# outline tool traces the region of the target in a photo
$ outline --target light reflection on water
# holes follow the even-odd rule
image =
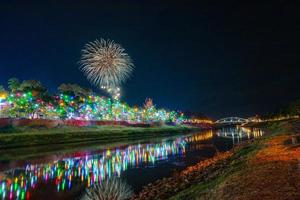
[[[238,127],[228,127],[220,129],[216,131],[217,136],[226,138],[230,138],[232,140],[232,144],[235,144],[240,142],[246,139],[254,139],[262,136],[263,135],[263,131],[261,129],[257,128],[248,128],[242,127],[236,126]]]
[[[157,143],[150,143],[133,145],[129,145],[125,148],[120,147],[102,150],[100,152],[83,155],[79,152],[76,156],[71,156],[41,164],[31,164],[29,160],[25,167],[10,169],[6,171],[0,172],[0,198],[5,199],[30,199],[32,193],[39,189],[39,185],[43,184],[47,186],[54,185],[56,192],[61,192],[66,190],[70,190],[76,185],[81,185],[84,187],[89,187],[96,183],[100,182],[109,177],[114,176],[120,176],[125,170],[132,169],[148,166],[155,166],[158,161],[167,160],[172,156],[176,156],[180,157],[185,155],[190,144],[197,144],[197,142],[208,141],[214,137],[232,137],[234,142],[236,138],[252,137],[251,134],[255,137],[261,136],[262,132],[241,129],[229,130],[225,130],[214,133],[211,130],[200,133],[187,136],[180,136],[174,139],[166,139]]]

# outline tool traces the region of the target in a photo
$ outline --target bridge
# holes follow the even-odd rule
[[[224,125],[228,125],[243,124],[250,122],[251,120],[238,117],[225,117],[227,118],[223,118],[218,120],[213,123],[215,124]]]

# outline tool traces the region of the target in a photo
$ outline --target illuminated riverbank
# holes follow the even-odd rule
[[[151,166],[152,165],[159,161],[168,159],[168,157],[176,155],[179,156],[184,155],[186,151],[186,145],[191,142],[206,140],[212,138],[213,134],[210,130],[204,133],[185,137],[180,137],[175,140],[169,140],[154,144],[146,144],[130,145],[124,148],[114,148],[105,150],[100,153],[92,154],[80,155],[72,157],[68,157],[47,163],[39,164],[32,164],[28,163],[24,168],[11,169],[1,173],[1,187],[0,194],[3,199],[29,199],[32,192],[38,188],[41,183],[46,184],[55,185],[57,193],[58,192],[71,189],[74,183],[88,187],[109,177],[114,176],[120,176],[122,172],[132,168],[138,168],[147,165]]]

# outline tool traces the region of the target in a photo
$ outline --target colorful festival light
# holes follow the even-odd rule
[[[11,94],[5,99],[10,106],[8,110],[11,118],[16,116],[28,118],[37,118],[41,116],[46,119],[67,119],[92,120],[126,121],[134,123],[147,122],[145,123],[158,122],[165,122],[180,123],[185,119],[183,113],[179,113],[174,111],[167,111],[163,109],[157,109],[154,105],[141,107],[132,107],[116,99],[112,101],[110,98],[102,97],[95,95],[90,95],[87,97],[76,97],[71,95],[63,94],[55,95],[52,101],[46,101],[33,95],[33,92],[16,92]]]
[[[6,102],[8,94],[7,92],[0,92],[0,109],[1,111],[1,107],[7,104],[7,100]]]

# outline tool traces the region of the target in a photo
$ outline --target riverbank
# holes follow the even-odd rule
[[[70,152],[85,150],[89,149],[90,151],[101,148],[105,149],[113,147],[134,144],[151,140],[159,140],[166,137],[175,137],[184,133],[188,134],[191,132],[200,131],[201,129],[185,125],[183,126],[164,126],[143,128],[139,127],[109,126],[81,127],[64,127],[47,129],[45,128],[36,128],[20,127],[17,129],[6,130],[6,133],[0,133],[0,160],[4,161],[7,160],[17,160],[38,157],[42,157],[56,153],[63,154]]]
[[[170,199],[174,200],[185,199],[265,199],[300,199],[300,120],[288,120],[287,121],[271,122],[255,125],[263,129],[266,133],[263,138],[246,142],[237,146],[231,151],[219,154],[213,158],[203,161],[180,172],[175,174],[171,177],[160,180],[148,185],[137,195],[132,199]]]
[[[81,127],[75,127],[45,128],[18,127],[10,129],[0,129],[0,149],[4,149],[26,147],[31,147],[44,145],[63,144],[76,144],[81,143],[96,142],[99,144],[111,143],[116,142],[123,142],[150,138],[170,136],[170,135],[193,131],[200,130],[199,128],[188,126],[171,126],[163,125],[165,126],[147,127],[136,127],[114,126],[103,126]]]

